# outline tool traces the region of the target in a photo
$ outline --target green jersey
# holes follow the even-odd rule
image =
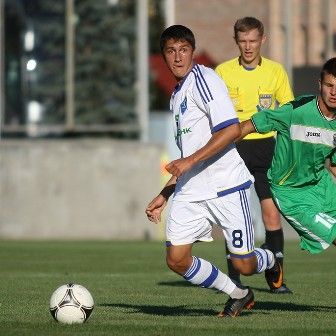
[[[330,158],[332,164],[336,164],[336,119],[329,120],[324,116],[320,110],[316,96],[301,96],[277,109],[278,110],[263,110],[255,114],[251,119],[257,132],[264,133],[272,131],[277,131],[277,138],[275,151],[271,167],[268,172],[268,178],[273,186],[301,187],[313,185],[317,184],[327,172],[325,165],[326,158]]]

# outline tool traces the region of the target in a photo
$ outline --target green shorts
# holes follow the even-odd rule
[[[288,222],[300,236],[300,247],[308,251],[313,254],[320,253],[331,245],[336,238],[336,183],[328,172],[327,172],[317,185],[298,188],[294,188],[279,186],[272,186],[272,192],[276,203],[280,211],[284,216]]]

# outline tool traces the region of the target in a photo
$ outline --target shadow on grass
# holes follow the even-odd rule
[[[120,303],[103,303],[97,305],[103,307],[125,309],[130,314],[138,313],[162,316],[214,316],[219,312],[213,309],[191,308],[184,305],[176,306],[145,305],[139,305]],[[324,306],[318,306],[299,304],[288,302],[262,301],[257,301],[252,311],[244,310],[241,315],[248,315],[256,313],[259,314],[272,314],[272,311],[304,312],[312,311],[321,312],[336,312],[336,307]]]
[[[176,280],[174,281],[162,281],[157,283],[158,286],[163,286],[180,287],[186,287],[197,286],[189,282],[184,280]],[[269,292],[269,291],[268,287],[262,288],[253,287],[251,286],[252,289],[261,292]],[[266,283],[265,286],[267,286]]]
[[[253,289],[253,291],[257,292],[270,293],[270,289],[267,287],[266,287],[267,285],[265,284],[265,288],[256,287],[250,286],[251,289]],[[282,294],[271,294],[274,295],[284,295]],[[287,295],[291,295],[289,294],[284,294]]]
[[[157,285],[160,286],[183,287],[196,287],[198,286],[190,283],[190,282],[183,280],[178,280],[176,281],[166,281],[158,282]],[[268,287],[263,288],[250,286],[250,288],[254,290],[256,292],[270,293],[270,291]],[[265,286],[267,286],[266,283]],[[278,294],[281,295],[283,294]]]
[[[138,305],[118,303],[104,303],[98,305],[104,307],[127,309],[129,314],[136,313],[140,313],[153,315],[166,316],[204,316],[215,315],[219,312],[211,309],[205,309],[189,308],[185,306],[171,306],[149,305]]]
[[[303,304],[298,304],[290,302],[265,301],[256,301],[256,303],[253,309],[253,310],[270,311],[277,311],[300,312],[314,311],[318,312],[336,312],[336,307],[328,306],[307,305]]]
[[[178,280],[176,281],[162,281],[157,283],[157,285],[162,286],[182,287],[192,287],[196,286],[185,280]]]
[[[175,281],[166,281],[158,282],[157,285],[159,286],[163,286],[180,287],[197,287],[199,286],[190,283],[190,282],[183,280],[179,280]],[[268,287],[263,288],[259,288],[250,286],[250,288],[257,292],[271,293]],[[216,290],[214,289],[214,291],[218,291]]]
[[[176,306],[144,305],[139,305],[120,303],[103,303],[97,305],[103,307],[125,309],[130,314],[138,313],[162,316],[216,316],[218,311],[213,309],[191,308],[185,305]],[[299,304],[291,302],[265,301],[260,301],[256,300],[256,303],[252,311],[244,310],[241,315],[260,314],[270,314],[274,311],[303,312],[313,311],[320,312],[336,312],[336,307],[328,306],[322,306]],[[186,281],[182,280],[180,281],[164,281],[156,283],[159,286],[186,287],[198,287]],[[269,292],[269,288],[261,288],[251,287],[254,291],[261,292]],[[276,297],[277,295],[272,294],[272,297]]]

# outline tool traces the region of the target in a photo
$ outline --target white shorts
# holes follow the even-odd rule
[[[197,241],[212,241],[212,226],[215,224],[222,228],[230,254],[235,257],[246,257],[254,251],[254,231],[251,218],[250,205],[250,189],[246,189],[213,199],[195,202],[177,201],[173,200],[171,206],[170,213],[167,220],[166,231],[167,243],[173,245],[182,245],[191,244]]]

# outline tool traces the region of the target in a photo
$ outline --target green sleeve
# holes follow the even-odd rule
[[[281,131],[289,128],[293,109],[292,110],[292,105],[289,103],[275,110],[266,109],[258,112],[253,115],[251,119],[253,124],[255,128],[258,133],[265,133],[275,131],[281,132]]]

